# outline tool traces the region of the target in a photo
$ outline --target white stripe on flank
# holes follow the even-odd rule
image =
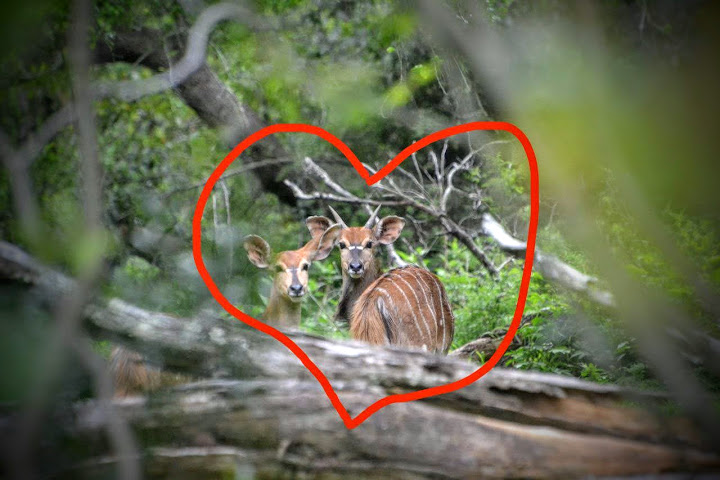
[[[436,291],[439,298],[441,316],[442,344],[444,349],[446,342],[446,328],[445,309],[446,301],[443,296],[442,286],[439,280],[435,275],[430,272],[427,272],[432,279],[436,289],[431,291]]]
[[[405,283],[410,289],[417,303],[418,307],[422,306],[421,305],[420,301],[412,286],[404,279],[402,275],[398,275],[398,279]],[[425,309],[419,308],[422,313],[423,322],[424,322],[428,337],[426,338],[430,339],[433,337],[430,331],[428,322],[425,313]],[[411,310],[412,312],[412,307]]]
[[[408,269],[407,271],[418,283],[422,283],[424,287],[422,290],[427,306],[430,310],[434,321],[435,336],[433,342],[434,343],[436,342],[438,327],[438,322],[433,303],[431,303],[427,296],[426,289],[430,291],[432,298],[432,291],[429,287],[427,283],[423,280],[422,275],[416,275],[412,269]],[[444,329],[443,332],[444,335]]]
[[[405,293],[399,286],[395,285],[397,288],[402,294],[405,299],[408,306],[408,311],[412,313],[412,306],[409,300],[409,299]],[[418,331],[419,336],[422,338],[422,333],[419,326],[417,322],[413,322],[415,325]],[[396,310],[397,312],[397,307]]]
[[[380,287],[376,287],[374,291],[381,293],[382,297],[385,301],[387,303],[393,306],[393,309],[396,310],[393,299],[392,300],[392,295],[384,289]],[[390,320],[394,327],[396,320],[393,315],[390,319]]]
[[[442,304],[441,310],[443,313],[443,323],[444,321],[444,308],[446,304],[449,309],[451,317],[451,339],[454,334],[454,315],[441,284],[439,279],[434,275],[432,277],[438,288]],[[443,329],[443,348],[445,348],[445,329]]]
[[[447,301],[443,294],[442,286],[439,280],[435,275],[431,274],[430,276],[437,287],[440,303],[440,307],[442,319],[443,340],[442,343],[443,349],[445,348],[446,338],[445,317],[444,312]]]

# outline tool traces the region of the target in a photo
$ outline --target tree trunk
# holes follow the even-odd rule
[[[388,405],[352,431],[346,428],[318,383],[283,345],[236,321],[207,315],[189,319],[143,310],[117,299],[93,302],[85,311],[85,326],[94,336],[123,343],[165,368],[212,379],[169,388],[147,397],[133,397],[117,401],[117,406],[130,423],[144,451],[143,466],[148,477],[196,478],[311,477],[334,478],[343,475],[358,478],[581,478],[591,476],[655,475],[672,472],[720,473],[720,458],[685,417],[656,416],[647,412],[666,399],[664,394],[641,392],[554,375],[496,368],[478,381],[458,391],[422,401]],[[331,341],[290,330],[286,334],[303,349],[327,376],[352,416],[383,396],[421,389],[458,380],[478,367],[460,359],[391,348],[373,348],[359,343]],[[104,440],[105,408],[93,401],[75,405],[71,412],[64,411],[57,423],[62,441],[72,444],[81,461],[54,474],[69,477],[106,475],[114,468],[116,458]],[[0,277],[31,285],[49,307],[74,281],[43,266],[14,246],[0,241]],[[0,437],[12,438],[14,425],[12,421],[0,421]]]
[[[184,102],[197,113],[199,118],[211,127],[220,129],[227,147],[232,148],[243,139],[265,126],[256,113],[248,106],[240,102],[234,93],[224,85],[208,65],[204,64],[176,88],[177,93]],[[148,28],[126,32],[118,32],[113,38],[112,44],[100,42],[95,46],[94,59],[96,63],[123,62],[141,65],[157,71],[167,70],[174,57],[166,51],[174,52],[180,48],[179,44],[166,46],[160,32]],[[278,167],[270,165],[253,170],[264,189],[277,195],[282,202],[295,206],[296,200],[290,189],[277,177]],[[289,154],[277,140],[270,136],[252,147],[244,154],[263,159],[272,159],[290,158]]]

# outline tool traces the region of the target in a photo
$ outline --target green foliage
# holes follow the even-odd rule
[[[454,239],[449,243],[445,265],[433,271],[442,279],[453,307],[456,320],[454,347],[462,345],[500,327],[509,326],[515,310],[522,271],[521,265],[511,264],[501,270],[498,278],[494,280],[484,273],[479,261]],[[527,296],[526,310],[531,312],[554,306],[551,294],[553,290],[534,273]]]
[[[348,331],[335,324],[333,318],[339,298],[340,286],[342,279],[339,264],[335,257],[339,257],[336,252],[323,262],[314,262],[311,268],[308,286],[309,299],[304,300],[302,314],[302,327],[309,332],[333,338],[345,339],[350,337]]]
[[[717,329],[716,321],[702,308],[697,299],[693,285],[689,284],[661,250],[657,242],[642,231],[640,225],[627,210],[619,199],[622,198],[612,174],[608,172],[605,187],[599,194],[599,201],[602,206],[601,215],[598,222],[615,254],[625,260],[628,272],[647,285],[658,289],[692,313],[694,317],[703,320],[706,328]],[[720,239],[710,220],[691,216],[674,210],[669,206],[662,212],[662,219],[670,235],[668,241],[676,243],[678,249],[688,257],[690,265],[714,289],[716,294],[720,292]],[[658,237],[667,235],[663,232],[657,232]]]
[[[444,60],[417,42],[417,18],[392,1],[349,2],[322,0],[256,0],[257,10],[282,26],[267,34],[230,21],[217,27],[211,38],[207,62],[225,84],[266,123],[303,122],[320,125],[350,144],[361,160],[379,163],[437,126],[455,120],[439,85]],[[105,100],[95,103],[103,177],[105,233],[89,239],[84,235],[75,132],[70,128],[54,139],[33,165],[31,175],[47,230],[42,258],[76,274],[97,251],[107,251],[114,268],[104,292],[147,308],[190,317],[205,308],[218,309],[198,277],[190,252],[190,222],[201,183],[228,151],[220,132],[201,124],[193,111],[169,91],[133,103]],[[537,272],[533,273],[524,312],[546,312],[520,328],[514,347],[502,359],[505,366],[567,374],[595,381],[654,387],[659,385],[637,352],[635,341],[609,313],[551,285]],[[219,188],[215,208],[210,201],[203,219],[203,256],[212,275],[230,301],[257,318],[262,313],[270,287],[270,274],[249,264],[241,240],[247,234],[263,235],[275,252],[296,248],[309,239],[302,220],[315,212],[316,205],[284,206],[249,175],[227,179],[229,209]],[[584,158],[587,146],[581,143],[578,118],[612,118],[617,130],[598,129],[597,152],[605,152],[608,137],[620,136],[630,150],[611,151],[607,158],[627,158],[631,162],[655,162],[656,155],[636,150],[640,116],[626,115],[603,95],[586,95],[597,83],[580,52],[545,46],[553,52],[550,61],[537,64],[537,89],[518,89],[517,100],[532,107],[550,130],[537,132],[533,139],[561,143],[575,160]],[[490,278],[476,259],[459,242],[446,240],[437,228],[436,246],[397,248],[406,261],[430,268],[444,283],[457,319],[453,349],[482,335],[499,336],[514,316],[523,263],[509,258],[484,239],[475,240],[501,269],[497,279]],[[36,49],[19,48],[3,57],[8,89],[0,89],[3,128],[15,139],[28,124],[37,125],[71,96],[65,46],[69,4],[37,2],[38,8],[10,12],[23,26],[23,15],[47,18],[53,28],[42,29]],[[607,172],[567,162],[560,185],[575,184],[580,177],[597,200],[599,228],[635,277],[662,290],[712,328],[718,327],[696,302],[693,287],[673,269],[657,246],[626,211],[614,178]],[[495,214],[516,237],[524,237],[529,216],[529,175],[523,151],[508,146],[509,154],[483,152],[481,162],[457,180],[482,190],[482,206]],[[111,42],[116,32],[141,28],[157,29],[168,38],[183,35],[191,21],[176,2],[97,2],[93,39]],[[720,244],[712,222],[668,206],[663,216],[679,247],[714,288],[720,286]],[[333,323],[341,279],[336,250],[329,259],[311,266],[308,298],[303,301],[303,329],[334,338],[348,338],[348,330]],[[598,270],[566,231],[565,212],[554,212],[553,193],[543,193],[538,247],[591,275]],[[306,156],[323,160],[334,179],[361,197],[367,195],[366,186],[328,144],[308,135],[277,135],[277,139],[299,158]],[[144,227],[176,239],[184,247],[167,255],[140,252],[131,244],[130,233]],[[149,78],[154,73],[135,65],[114,63],[95,67],[92,74],[102,82]],[[7,174],[0,172],[0,236],[16,242]],[[499,28],[519,5],[512,0],[486,0],[488,19]],[[26,342],[41,350],[43,330],[3,330],[9,344]],[[404,108],[427,108],[433,118],[409,127]],[[363,224],[367,215],[353,207],[334,205],[349,224]],[[305,180],[297,162],[280,170],[280,175]],[[22,356],[18,348],[0,349],[10,361]],[[18,27],[4,34],[23,40],[29,36]],[[590,87],[574,90],[569,79],[577,79]],[[592,343],[597,333],[607,340],[602,349]],[[498,134],[495,142],[515,142],[510,135]],[[413,232],[409,228],[402,235],[414,246]],[[108,344],[97,344],[98,351],[108,355]],[[571,109],[576,104],[582,106],[582,117]],[[672,168],[665,175],[675,180]]]

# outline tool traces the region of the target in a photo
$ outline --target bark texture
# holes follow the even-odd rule
[[[199,118],[209,126],[220,130],[228,147],[232,148],[243,139],[265,126],[257,114],[251,108],[239,101],[237,97],[218,77],[205,62],[202,66],[177,87],[176,92],[183,101],[198,114]],[[174,59],[172,53],[179,49],[182,41],[166,42],[159,31],[148,29],[140,29],[135,31],[119,32],[113,38],[112,43],[98,43],[94,51],[94,59],[96,63],[122,62],[141,65],[156,71],[164,71],[169,67]],[[278,170],[276,166],[270,165],[253,170],[264,189],[277,195],[282,202],[295,206],[296,200],[290,189],[277,176]],[[289,154],[276,139],[269,137],[250,148],[244,155],[264,159],[274,159],[289,158]]]
[[[687,419],[649,413],[665,398],[663,394],[640,392],[553,375],[496,368],[469,387],[424,401],[390,405],[353,430],[346,429],[316,380],[283,345],[231,319],[209,315],[186,319],[141,309],[117,299],[94,301],[85,311],[85,327],[98,338],[112,339],[139,352],[165,368],[210,379],[162,390],[148,397],[132,397],[117,401],[117,406],[130,423],[144,449],[143,468],[148,477],[199,478],[307,477],[402,478],[578,478],[605,476],[656,475],[663,473],[720,473],[720,457]],[[459,359],[390,348],[373,348],[359,343],[331,341],[294,331],[286,332],[328,376],[352,416],[379,398],[455,381],[473,372],[477,366]],[[56,421],[62,440],[71,442],[80,461],[49,473],[62,477],[109,475],[117,460],[105,441],[106,408],[91,400],[64,412]],[[0,278],[29,285],[50,307],[59,294],[73,285],[73,280],[42,265],[13,245],[0,242]],[[12,417],[0,423],[1,436],[13,438]]]

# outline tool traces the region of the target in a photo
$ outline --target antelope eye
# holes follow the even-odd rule
[[[277,274],[285,270],[284,269],[282,265],[277,264],[274,266],[274,270]]]
[[[371,242],[367,242],[365,246],[365,248],[368,248],[369,249],[373,247],[373,243]]]
[[[344,249],[346,248],[346,244],[343,242],[339,242],[339,244],[338,244],[340,248],[340,249]]]
[[[302,270],[307,271],[309,268],[309,263],[308,265],[307,263],[302,266]]]

